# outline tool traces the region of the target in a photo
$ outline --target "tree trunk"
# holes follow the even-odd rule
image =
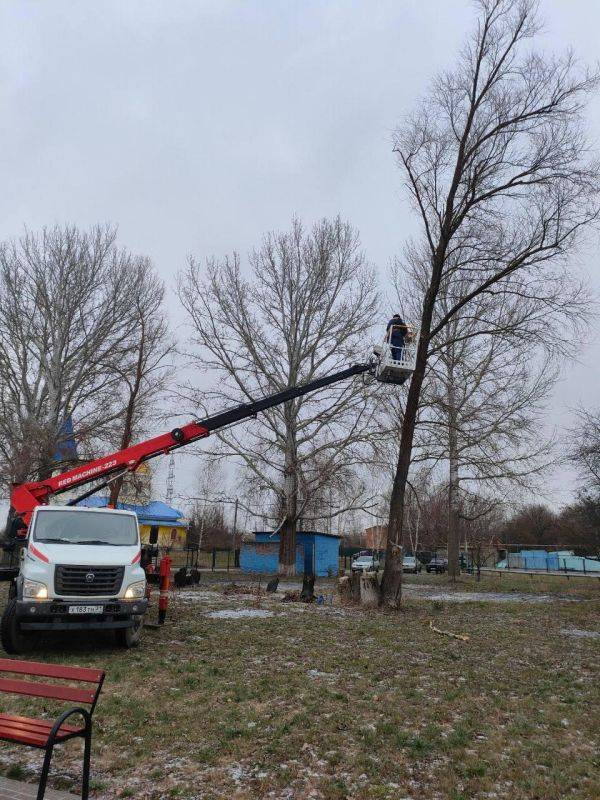
[[[124,449],[130,446],[132,439],[132,434],[133,418],[135,410],[135,398],[132,393],[129,400],[125,416],[123,433],[120,444],[120,449]],[[125,476],[121,476],[113,480],[110,485],[109,506],[116,507]]]
[[[460,562],[459,558],[460,540],[459,495],[459,476],[457,434],[457,416],[454,401],[454,393],[452,383],[452,376],[450,375],[450,381],[448,393],[449,406],[448,415],[448,437],[449,475],[448,498],[448,531],[447,540],[448,562],[448,574],[453,581],[460,575]]]
[[[420,338],[417,352],[415,368],[410,384],[403,420],[399,456],[391,495],[385,568],[381,585],[381,602],[385,602],[393,607],[398,607],[401,601],[403,524],[406,486],[410,467],[413,442],[421,392],[427,364],[430,333],[434,306],[439,289],[448,238],[446,231],[442,230],[439,242],[432,260],[432,271],[430,283],[424,299],[421,320]],[[453,206],[449,199],[447,210],[450,214]]]
[[[296,576],[296,543],[297,521],[298,481],[297,469],[295,428],[289,419],[291,412],[290,408],[289,416],[286,412],[286,424],[287,430],[284,475],[285,519],[281,530],[279,554],[279,575],[284,576]]]
[[[454,580],[460,575],[460,559],[459,555],[460,545],[460,521],[458,503],[458,491],[459,487],[458,478],[458,472],[455,465],[451,464],[448,497],[448,535],[447,539],[448,553],[448,576]]]
[[[53,454],[46,450],[46,451],[41,454],[38,469],[38,481],[44,481],[51,477],[57,465],[54,459]]]
[[[146,324],[142,313],[139,318],[140,328],[140,336],[138,347],[135,378],[129,389],[129,397],[125,414],[122,438],[121,437],[120,448],[122,450],[132,445],[134,417],[136,412],[136,407],[143,377],[143,367],[146,344]],[[112,482],[110,490],[109,503],[110,507],[116,507],[125,476],[121,476]]]
[[[296,519],[288,520],[287,518],[282,527],[281,531],[279,553],[279,575],[284,576],[296,576]]]
[[[427,353],[427,338],[422,338],[418,347],[416,366],[410,385],[402,427],[400,450],[391,496],[385,566],[381,585],[380,600],[394,607],[398,606],[401,600],[403,523],[406,485],[410,466],[412,447],[419,403],[420,394],[425,372]]]

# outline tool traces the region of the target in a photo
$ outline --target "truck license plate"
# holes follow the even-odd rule
[[[99,605],[71,605],[68,610],[70,614],[97,614],[102,613],[103,606]]]

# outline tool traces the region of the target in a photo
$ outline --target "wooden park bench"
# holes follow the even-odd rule
[[[11,742],[45,750],[45,755],[36,800],[43,800],[54,746],[76,737],[84,738],[82,800],[88,800],[92,728],[92,717],[106,674],[101,670],[8,659],[0,659],[0,692],[52,699],[78,704],[63,713],[54,721],[0,713],[0,739]],[[74,686],[63,683],[50,683],[6,677],[6,673],[83,684],[85,686]],[[64,724],[72,716],[80,716],[83,722],[78,726]],[[81,706],[88,705],[89,710]]]

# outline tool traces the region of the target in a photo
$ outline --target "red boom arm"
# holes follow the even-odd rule
[[[291,387],[261,399],[237,406],[198,422],[191,422],[184,426],[90,462],[42,481],[18,484],[13,487],[11,495],[11,504],[13,516],[21,519],[21,527],[26,528],[29,524],[32,513],[36,506],[47,503],[49,496],[82,486],[123,471],[134,471],[145,461],[174,449],[206,437],[213,431],[255,416],[260,412],[302,396],[339,381],[371,371],[372,363],[354,365],[343,370],[314,380],[302,385]],[[93,493],[102,486],[97,486],[88,493]]]
[[[26,526],[28,526],[31,515],[36,506],[47,503],[50,496],[87,484],[98,478],[104,478],[118,471],[135,471],[141,463],[157,455],[167,453],[172,449],[205,437],[211,434],[209,430],[196,422],[192,422],[171,432],[160,435],[125,449],[92,461],[42,481],[14,485],[11,495],[11,505],[16,515],[20,516]]]

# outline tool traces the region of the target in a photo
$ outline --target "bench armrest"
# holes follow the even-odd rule
[[[48,743],[54,742],[55,737],[63,724],[70,716],[78,714],[82,716],[85,724],[84,730],[87,734],[91,728],[92,718],[90,713],[87,709],[80,707],[76,707],[62,713],[55,722],[48,738]]]

